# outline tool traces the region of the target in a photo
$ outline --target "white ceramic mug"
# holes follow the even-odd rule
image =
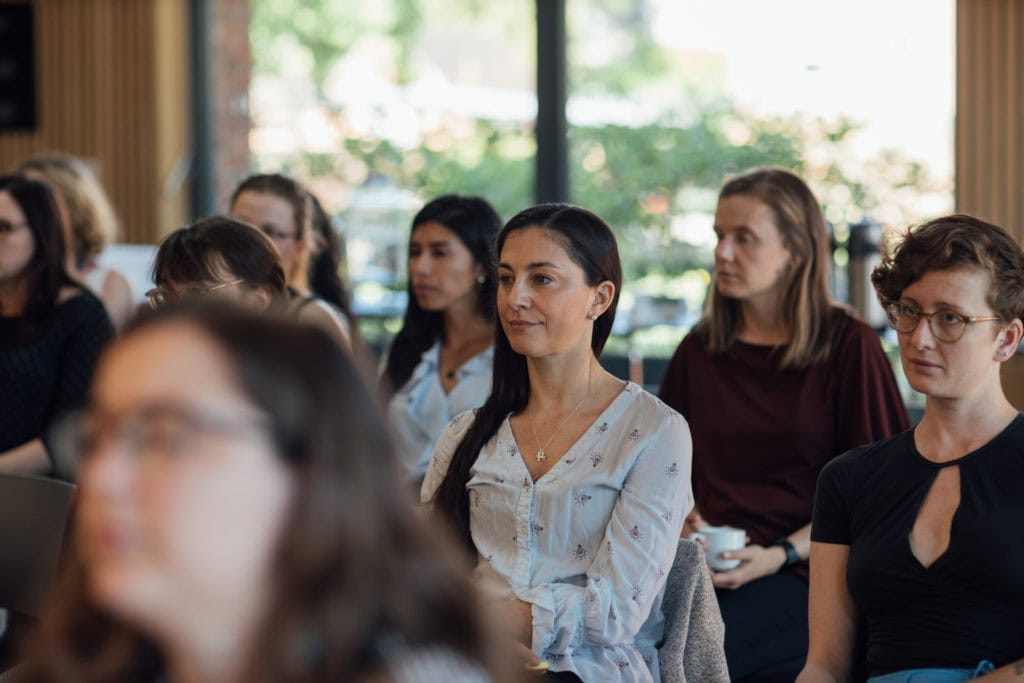
[[[691,540],[699,541],[705,543],[705,551],[708,563],[711,568],[718,571],[730,570],[740,565],[740,559],[721,559],[721,553],[743,549],[746,544],[746,530],[725,526],[704,526],[698,527],[698,531],[690,536]]]

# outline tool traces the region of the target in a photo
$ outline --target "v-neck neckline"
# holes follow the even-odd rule
[[[510,422],[511,414],[507,415],[502,428],[507,429],[510,440],[515,446],[518,457],[518,463],[524,471],[526,476],[535,487],[558,469],[562,468],[564,462],[579,448],[581,443],[592,433],[596,425],[604,421],[611,410],[619,404],[627,394],[631,394],[635,391],[634,387],[639,388],[634,382],[627,380],[624,386],[609,404],[588,426],[577,439],[558,459],[552,466],[537,479],[533,479],[526,462],[524,452],[516,438]]]

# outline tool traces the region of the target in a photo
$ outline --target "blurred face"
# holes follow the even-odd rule
[[[90,408],[83,422],[83,466],[80,474],[79,533],[91,593],[97,604],[158,634],[214,612],[227,618],[245,611],[269,592],[268,570],[292,494],[292,475],[274,451],[266,432],[266,417],[239,389],[229,357],[209,339],[190,325],[178,322],[143,330],[114,347],[97,369]]]
[[[19,281],[23,276],[35,252],[35,240],[32,232],[20,207],[11,195],[4,191],[0,191],[0,284],[10,284]]]
[[[715,279],[719,293],[723,296],[743,301],[755,302],[778,296],[785,284],[785,273],[791,261],[791,255],[784,245],[782,237],[776,225],[773,212],[769,206],[756,198],[743,195],[731,195],[719,201],[715,215],[715,232],[718,240],[715,252]]]
[[[292,204],[278,195],[247,190],[240,193],[231,208],[231,217],[248,223],[260,229],[273,241],[279,252],[286,273],[291,273],[300,257],[306,249],[306,242],[300,238],[299,228],[296,224]]]
[[[514,231],[507,236],[499,257],[497,306],[503,329],[514,351],[529,357],[545,357],[590,348],[594,321],[587,315],[599,316],[610,304],[614,288],[607,282],[597,287],[587,285],[584,272],[573,260],[553,233],[541,227],[531,227]]]
[[[983,321],[967,324],[959,340],[951,342],[936,339],[926,315],[922,315],[915,329],[908,333],[898,333],[902,365],[910,385],[916,390],[930,397],[949,399],[969,399],[993,388],[999,390],[999,368],[1003,353],[1006,325],[999,321]],[[954,320],[948,314],[965,318],[996,316],[985,299],[990,287],[990,277],[987,272],[973,267],[927,272],[921,279],[905,288],[899,300],[902,310],[918,311],[924,314],[939,313],[934,325],[942,325],[944,320]]]
[[[472,254],[455,232],[434,220],[415,226],[410,239],[409,256],[409,272],[413,293],[420,307],[428,311],[439,312],[454,307],[462,307],[469,311],[476,307],[479,276],[483,275],[483,269],[475,260]]]

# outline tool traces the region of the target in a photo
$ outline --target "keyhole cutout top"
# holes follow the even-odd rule
[[[958,465],[950,465],[940,470],[925,497],[911,531],[909,540],[911,552],[921,565],[927,569],[948,549],[950,543],[952,519],[961,502],[960,470]]]

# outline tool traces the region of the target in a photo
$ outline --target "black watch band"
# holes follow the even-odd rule
[[[786,558],[783,567],[795,564],[801,561],[801,559],[796,549],[790,541],[786,538],[782,538],[774,543],[773,546],[778,546],[784,549]]]

